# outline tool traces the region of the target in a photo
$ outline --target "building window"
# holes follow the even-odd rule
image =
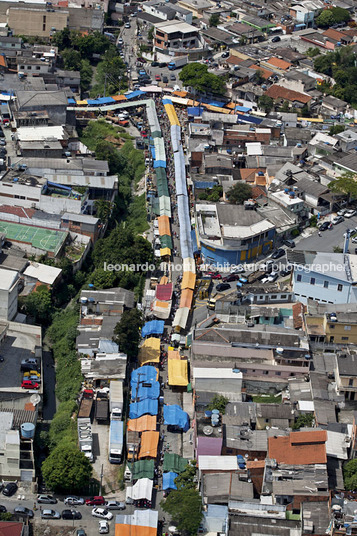
[[[349,337],[342,337],[342,339],[341,337],[342,341],[348,341],[349,339]]]
[[[338,291],[342,291],[343,289],[343,285],[342,284],[338,284],[337,289]]]
[[[274,375],[281,376],[281,371],[279,371],[274,373],[276,374]]]
[[[268,375],[269,373],[269,371],[264,371],[263,373],[264,375]]]
[[[330,324],[329,327],[330,329],[334,329],[335,327],[335,325],[334,324]]]
[[[350,331],[351,330],[351,326],[346,325],[345,327],[344,325],[344,330],[346,331]]]
[[[310,283],[311,285],[315,285],[315,278],[310,278]]]
[[[296,279],[297,279],[298,282],[301,282],[302,278],[301,274],[298,274]]]
[[[282,294],[281,297],[281,299],[286,299],[287,295],[286,294]]]
[[[349,379],[349,387],[352,387],[353,385],[353,379]]]
[[[277,295],[273,295],[272,294],[271,299],[277,299]]]
[[[329,286],[329,282],[328,281],[324,281],[324,288],[326,288],[326,290]]]

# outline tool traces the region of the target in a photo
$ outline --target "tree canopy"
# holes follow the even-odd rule
[[[268,113],[272,110],[274,106],[274,102],[272,98],[266,95],[261,95],[263,96],[259,97],[258,102],[259,106],[264,110],[264,112]]]
[[[42,473],[47,486],[57,492],[74,492],[79,491],[87,485],[92,474],[92,466],[90,462],[83,453],[75,446],[71,444],[65,445],[62,444],[55,448],[42,464]]]
[[[229,401],[228,398],[227,398],[222,395],[215,394],[208,406],[208,409],[211,410],[216,409],[220,411],[220,413],[224,414],[225,412],[226,407]]]
[[[228,190],[226,195],[229,202],[233,204],[243,204],[244,202],[252,197],[252,189],[250,185],[243,181],[239,181],[233,186]]]
[[[184,66],[179,75],[180,79],[186,87],[191,87],[201,93],[225,94],[225,80],[221,77],[208,72],[208,66],[200,63],[189,63]]]
[[[349,11],[340,7],[334,7],[323,10],[320,14],[315,20],[317,26],[323,28],[327,28],[333,25],[349,21],[351,18]]]
[[[350,199],[357,198],[357,175],[351,172],[347,172],[342,175],[335,180],[329,183],[329,187],[332,192],[341,193],[348,195]]]
[[[355,56],[352,47],[340,47],[333,52],[317,56],[314,62],[314,67],[316,71],[334,78],[336,83],[333,85],[325,83],[320,87],[325,93],[330,94],[351,104],[357,105],[357,70],[355,66]]]
[[[141,328],[143,325],[143,318],[141,312],[135,308],[124,312],[119,322],[114,329],[114,340],[119,346],[119,350],[127,354],[129,358],[135,359],[137,356],[139,343],[141,339]]]
[[[192,536],[196,535],[202,519],[202,499],[197,489],[184,489],[182,490],[172,491],[167,498],[165,502],[161,503],[163,510],[171,515],[172,519],[172,523],[176,526],[178,531],[186,533]]]
[[[220,17],[218,13],[214,13],[210,16],[209,21],[209,26],[212,27],[217,27],[220,21]]]
[[[35,322],[46,324],[50,323],[53,310],[53,308],[51,292],[46,285],[42,285],[38,287],[25,298],[24,304],[26,313],[33,317]]]
[[[357,458],[354,458],[346,463],[343,468],[344,480],[345,485],[345,489],[350,490],[356,490],[357,488]]]

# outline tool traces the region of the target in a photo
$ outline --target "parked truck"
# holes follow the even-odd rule
[[[109,412],[109,405],[108,396],[106,392],[99,391],[97,394],[96,401],[96,419],[98,423],[104,422],[108,422]]]
[[[118,464],[122,463],[123,453],[123,421],[114,419],[110,421],[109,440],[109,462],[113,464]]]
[[[93,453],[93,441],[91,423],[90,418],[77,418],[78,435],[79,445],[80,449],[91,462],[95,461],[94,460]]]
[[[126,436],[126,443],[127,457],[127,461],[130,462],[136,461],[138,454],[140,443],[140,433],[136,431],[128,431],[127,429]]]
[[[86,398],[82,398],[79,409],[78,414],[78,418],[88,418],[91,420],[92,411],[93,407],[93,399]]]
[[[183,56],[179,57],[176,57],[168,63],[168,69],[170,70],[174,70],[179,68],[182,67],[188,63],[188,56]]]
[[[123,381],[110,381],[109,402],[110,416],[111,420],[117,419],[122,420],[123,416]]]

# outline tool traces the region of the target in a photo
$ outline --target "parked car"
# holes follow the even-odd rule
[[[55,504],[57,503],[57,499],[51,495],[46,494],[44,495],[38,495],[37,500],[38,503],[43,504]]]
[[[50,509],[45,509],[41,511],[41,518],[44,519],[59,519],[61,518],[61,514],[58,511]]]
[[[277,250],[271,255],[272,260],[273,259],[278,259],[284,256],[285,256],[286,253],[284,249],[281,248]]]
[[[113,518],[113,514],[107,510],[103,508],[93,508],[92,512],[92,516],[97,517],[108,520],[110,520]]]
[[[75,496],[69,496],[64,499],[64,504],[69,505],[81,505],[85,504],[85,500],[82,498]]]
[[[105,534],[109,533],[109,525],[107,521],[100,521],[99,524],[99,533],[101,534]]]
[[[6,513],[7,511],[6,507],[4,505],[0,505],[0,513]]]
[[[278,36],[276,36],[272,38],[272,42],[280,42],[281,40],[282,39]]]
[[[291,269],[289,268],[284,268],[284,269],[280,271],[280,275],[281,277],[285,277],[291,273]]]
[[[24,389],[39,389],[40,385],[39,383],[31,380],[26,380],[22,381],[21,387]]]
[[[170,73],[170,79],[171,81],[175,81],[176,79],[176,75],[172,73],[171,75]]]
[[[237,455],[237,460],[239,469],[245,469],[246,467],[246,463],[245,458],[241,455]]]
[[[344,218],[350,218],[356,215],[356,210],[352,209],[348,209],[350,210],[347,210],[344,216],[346,217]]]
[[[104,506],[108,510],[124,510],[125,508],[125,504],[126,503],[113,500],[109,501],[107,501]]]
[[[326,221],[324,222],[318,227],[319,231],[325,231],[329,229],[332,229],[333,226],[331,222]]]
[[[157,81],[161,81],[161,76],[158,74],[155,75],[155,80]]]
[[[168,63],[167,65],[167,62],[159,62],[159,63],[158,67],[160,68],[164,68],[167,67]]]
[[[353,244],[357,244],[357,236],[353,236],[355,237],[352,237],[351,241]]]
[[[294,241],[295,240],[289,239],[285,239],[283,242],[283,244],[290,248],[294,248],[296,245]]]
[[[270,275],[269,275],[267,283],[268,282],[273,282],[277,280],[279,276],[279,274],[280,273],[272,271]]]
[[[163,83],[168,83],[168,77],[164,75],[162,78]]]
[[[4,488],[2,491],[3,495],[8,496],[8,497],[14,495],[16,492],[18,488],[17,484],[14,482],[9,482]]]
[[[37,369],[38,367],[38,360],[35,358],[27,358],[21,361],[21,366],[31,366]]]
[[[331,222],[334,225],[336,225],[344,221],[344,217],[342,216],[337,216],[333,218]]]
[[[103,505],[105,504],[105,500],[103,496],[95,496],[89,499],[86,499],[85,504],[91,506]]]
[[[207,274],[210,278],[215,280],[222,279],[222,275],[220,273],[212,272],[208,272]]]
[[[82,519],[82,515],[79,511],[67,509],[62,511],[62,519]]]
[[[338,211],[337,210],[337,215],[340,216],[344,216],[346,214],[347,210],[348,209],[342,209]]]
[[[153,61],[152,63],[151,61],[151,66],[154,67],[159,67],[159,62],[155,61]]]
[[[240,266],[235,266],[235,267],[231,269],[230,273],[233,274],[241,274],[245,273],[245,270],[242,265],[238,265]]]
[[[229,283],[221,283],[217,285],[216,290],[220,292],[220,291],[224,291],[230,288],[230,287]]]
[[[228,51],[224,51],[221,56],[221,58],[222,58],[224,59],[229,57],[230,56],[230,52]]]
[[[76,534],[76,536],[87,536],[85,530],[83,529],[77,529]]]
[[[228,275],[221,280],[224,282],[230,282],[239,280],[239,275],[237,274],[232,274]]]
[[[14,508],[14,513],[18,515],[25,516],[29,518],[33,518],[34,517],[34,513],[33,510],[23,506],[18,506]]]

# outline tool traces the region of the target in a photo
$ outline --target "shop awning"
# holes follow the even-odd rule
[[[167,256],[171,256],[171,249],[167,247],[165,248],[160,248],[160,256],[163,257]]]
[[[154,320],[152,321],[146,322],[142,329],[142,337],[145,337],[149,335],[158,334],[163,334],[164,330],[164,322],[159,320]]]
[[[192,306],[193,294],[193,290],[187,288],[182,290],[179,307],[181,308],[185,308],[186,307],[191,308]]]
[[[141,439],[140,449],[139,454],[139,459],[146,458],[157,458],[157,451],[159,439],[159,432],[155,431],[146,431],[142,432]]]
[[[160,216],[156,219],[158,220],[158,225],[160,237],[166,235],[171,236],[170,225],[170,221],[168,216]]]
[[[170,299],[170,301],[165,301],[155,300],[153,303],[152,310],[153,314],[158,318],[164,320],[168,319],[170,315],[172,303]]]
[[[181,284],[181,288],[182,290],[188,288],[192,290],[194,290],[196,281],[196,274],[191,272],[185,272],[184,270],[183,275],[183,276]]]
[[[177,454],[165,452],[164,456],[163,469],[164,472],[172,472],[179,473],[183,472],[186,468],[188,464],[188,460],[184,458],[183,458]]]
[[[165,472],[167,473],[163,473],[163,490],[171,489],[173,490],[177,490],[177,487],[175,483],[175,479],[178,475],[177,473],[173,472]]]
[[[141,478],[132,486],[128,486],[126,492],[126,498],[130,498],[134,500],[138,500],[145,499],[151,501],[152,497],[153,481],[147,478]]]
[[[170,350],[169,348],[168,353],[168,359],[176,359],[180,360],[181,359],[180,352],[177,350]]]
[[[168,381],[169,385],[176,386],[181,386],[186,387],[188,383],[188,365],[187,360],[169,359],[168,362]]]
[[[161,284],[157,285],[156,290],[156,295],[157,299],[165,301],[170,300],[172,296],[173,288],[173,283],[168,283],[166,284]]]
[[[183,330],[186,326],[190,309],[186,307],[184,308],[179,308],[176,312],[172,325],[175,327],[179,327]]]
[[[183,272],[192,272],[194,275],[195,273],[195,262],[193,258],[192,257],[188,257],[183,259]]]
[[[123,101],[127,100],[125,95],[115,95],[111,97],[116,101]]]
[[[151,337],[146,339],[140,349],[138,357],[140,365],[144,365],[151,362],[159,363],[160,359],[160,339]]]
[[[143,415],[143,416],[136,419],[129,419],[127,422],[127,431],[135,431],[139,432],[148,431],[155,431],[157,426],[157,420],[156,416],[147,415]]]
[[[183,411],[181,407],[177,405],[165,405],[163,409],[164,417],[164,424],[167,425],[175,426],[181,429],[185,432],[189,429],[189,417],[187,413]],[[178,361],[172,359],[171,363],[177,363]]]
[[[165,235],[160,237],[160,240],[162,248],[166,248],[166,247],[170,249],[171,251],[173,248],[172,237],[167,235]]]
[[[154,479],[154,460],[141,460],[133,463],[128,463],[128,467],[132,474],[132,479],[135,480],[145,478]]]
[[[148,399],[148,398],[139,402],[133,403],[130,404],[129,415],[129,419],[135,419],[145,414],[156,415],[158,414],[158,400]]]

